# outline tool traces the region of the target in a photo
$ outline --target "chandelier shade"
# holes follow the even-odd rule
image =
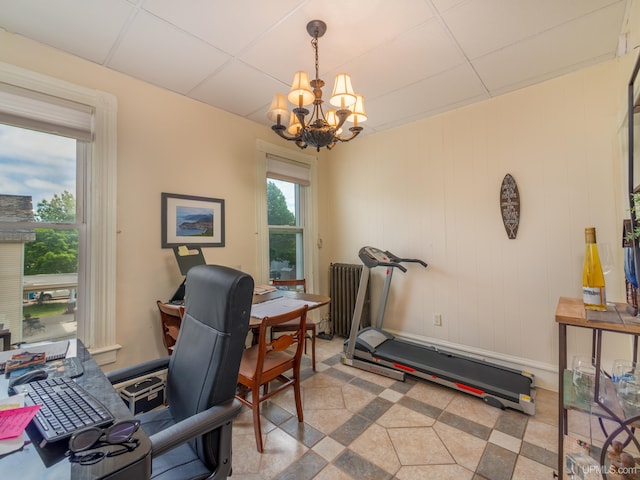
[[[354,104],[350,107],[351,113],[347,119],[347,121],[354,123],[357,127],[358,124],[367,120],[367,116],[364,109],[364,99],[362,95],[356,93],[356,100]]]
[[[299,107],[310,105],[314,102],[315,96],[311,88],[308,72],[303,71],[298,71],[295,75],[288,96],[289,102]]]
[[[356,99],[351,83],[351,78],[349,74],[345,73],[339,73],[335,79],[333,93],[330,99],[330,103],[335,106],[341,108],[349,107],[355,103]]]
[[[336,110],[329,110],[326,114],[326,119],[327,123],[333,127],[336,127],[339,123],[339,119],[337,115]],[[340,135],[343,131],[341,127],[340,129],[336,130],[336,134]]]
[[[289,125],[287,131],[290,135],[298,135],[299,133],[302,128],[302,126],[299,121],[298,118],[294,112],[291,112],[289,123]]]
[[[280,117],[280,119],[285,118],[288,113],[287,100],[284,94],[276,94],[273,98],[267,115],[270,120],[274,122],[279,122],[278,117]]]
[[[347,142],[355,138],[364,129],[359,125],[368,119],[364,109],[364,97],[354,92],[349,74],[343,72],[336,75],[334,86],[329,103],[337,108],[323,112],[322,88],[326,84],[319,77],[318,40],[326,31],[326,24],[318,19],[307,23],[307,31],[312,38],[311,43],[315,53],[315,78],[310,81],[308,72],[302,71],[296,72],[288,94],[279,93],[274,96],[266,116],[274,123],[272,130],[281,137],[296,144],[301,149],[311,146],[319,152],[321,148],[331,149],[339,142]],[[354,124],[349,129],[350,136],[342,137],[344,122],[350,122]],[[287,99],[293,107],[290,113],[287,104]],[[289,117],[288,127],[282,123]]]

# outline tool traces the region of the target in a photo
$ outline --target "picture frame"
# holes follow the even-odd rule
[[[173,248],[178,246],[189,245],[204,247],[225,247],[225,207],[223,199],[168,193],[162,192],[161,197],[161,248]]]

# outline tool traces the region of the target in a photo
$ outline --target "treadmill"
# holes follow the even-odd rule
[[[381,329],[392,277],[394,270],[408,271],[401,263],[417,263],[427,268],[424,260],[400,258],[387,251],[383,251],[374,247],[367,246],[360,249],[359,256],[364,265],[361,276],[349,338],[345,341],[342,359],[343,364],[403,381],[406,374],[446,386],[483,399],[486,403],[502,409],[509,407],[531,415],[535,414],[535,378],[532,373],[490,363],[481,359],[474,358],[447,351],[433,345],[424,345],[397,338]],[[361,330],[359,325],[371,269],[376,267],[387,267],[386,276],[375,326],[365,328]]]

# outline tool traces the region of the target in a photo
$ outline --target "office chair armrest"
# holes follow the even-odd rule
[[[152,373],[167,369],[169,364],[170,356],[164,357],[152,360],[106,373],[106,375],[111,384],[116,384],[130,380]]]
[[[214,406],[193,416],[187,418],[165,429],[150,436],[152,447],[152,457],[160,456],[170,450],[206,433],[214,430],[233,420],[240,412],[242,405],[238,400],[233,399],[225,403]]]

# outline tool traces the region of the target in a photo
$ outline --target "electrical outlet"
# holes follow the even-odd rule
[[[435,313],[433,316],[433,325],[436,326],[442,326],[442,315],[438,313]]]

